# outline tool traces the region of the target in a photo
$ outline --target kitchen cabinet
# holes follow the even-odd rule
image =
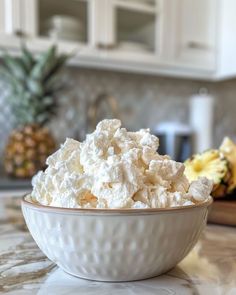
[[[23,32],[27,41],[28,46],[33,50],[38,51],[44,50],[53,43],[57,43],[60,50],[68,53],[77,52],[83,53],[83,51],[88,52],[88,46],[90,42],[89,36],[89,32],[91,20],[90,9],[91,0],[80,0],[76,1],[72,0],[59,0],[61,1],[53,0],[48,1],[46,0],[23,0],[24,4],[23,13],[26,20],[23,25]]]
[[[111,31],[108,35],[110,36],[110,42],[112,50],[109,52],[116,50],[120,52],[128,52],[145,54],[149,54],[154,56],[157,52],[158,48],[157,44],[158,34],[158,6],[157,1],[152,2],[149,4],[145,4],[144,5],[145,1],[137,1],[137,3],[130,1],[119,0],[113,1],[108,0],[107,11],[110,16],[110,22],[109,26]]]
[[[216,0],[177,0],[177,6],[175,11],[177,18],[173,31],[178,38],[176,40],[176,59],[185,63],[191,64],[195,66],[199,64],[209,69],[214,70],[215,64],[216,40],[217,26],[217,10],[218,4]]]
[[[21,8],[20,7],[20,1],[18,0],[0,0],[0,34],[3,35],[8,35],[13,36],[18,34],[21,28],[21,15],[19,12]]]
[[[21,0],[0,0],[0,46],[3,47],[13,48],[14,47],[19,46],[19,38],[18,38],[21,32],[22,28],[22,18],[23,16],[21,12]]]
[[[172,10],[169,33],[169,37],[172,41],[171,45],[173,49],[172,56],[174,63],[179,64],[185,67],[191,77],[194,71],[200,70],[199,74],[199,78],[218,80],[234,77],[236,76],[236,59],[235,55],[236,47],[236,36],[234,30],[236,23],[234,12],[236,8],[236,2],[232,0],[174,0],[175,4],[170,7],[168,11]]]
[[[0,3],[0,35],[4,34],[6,29],[5,28],[5,22],[6,24],[5,17],[5,1],[1,0]]]
[[[236,7],[236,1],[230,0],[97,0],[0,0],[0,46],[14,49],[18,49],[20,44],[20,36],[24,35],[30,49],[36,52],[43,50],[56,41],[60,50],[66,52],[76,52],[70,64],[88,67],[110,69],[124,71],[212,80],[218,80],[236,76],[236,36],[234,32],[236,21],[234,14]]]

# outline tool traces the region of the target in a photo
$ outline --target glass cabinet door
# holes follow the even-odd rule
[[[156,0],[109,0],[113,2],[114,26],[114,47],[119,50],[124,52],[145,53],[155,53],[157,49],[158,25],[157,27],[158,18]]]
[[[28,5],[31,5],[32,1],[35,3],[34,12],[34,16],[28,15],[29,19],[30,17],[32,26],[34,26],[33,31],[30,23],[26,24],[27,30],[30,33],[38,37],[49,40],[60,41],[86,43],[88,42],[88,33],[89,29],[88,20],[89,0],[59,0],[25,0]],[[25,9],[27,15],[27,6]]]
[[[24,9],[25,13],[24,24],[26,35],[35,37],[40,40],[48,42],[49,40],[58,41],[64,41],[63,44],[67,46],[72,42],[76,42],[82,45],[89,45],[90,49],[94,50],[98,50],[97,54],[104,54],[112,52],[121,53],[141,53],[156,54],[160,44],[159,38],[160,28],[158,11],[161,0],[59,0],[22,0],[24,3]]]

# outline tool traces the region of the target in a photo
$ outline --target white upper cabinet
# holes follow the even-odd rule
[[[59,0],[0,0],[0,46],[19,48],[20,36],[24,36],[30,48],[36,52],[45,49],[51,44],[56,42],[62,52],[76,52],[72,62],[76,64],[89,67],[106,68],[125,71],[214,80],[236,76],[236,19],[235,15],[236,7],[236,0]]]
[[[1,0],[0,1],[0,34],[4,34],[5,32],[5,2]]]
[[[23,17],[22,13],[18,13],[21,11],[21,4],[22,4],[21,0],[0,0],[0,46],[4,46],[10,48],[8,49],[14,48],[19,45],[19,38],[22,34],[22,23]]]
[[[111,26],[112,47],[113,51],[116,51],[121,53],[144,54],[155,55],[158,49],[157,46],[157,21],[158,17],[157,10],[157,1],[141,1],[135,0],[131,1],[119,0],[108,0],[108,9],[111,13],[112,17],[111,22]]]
[[[25,3],[23,9],[25,17],[24,19],[23,30],[29,45],[36,50],[42,50],[53,43],[57,43],[60,49],[62,50],[71,52],[77,50],[81,50],[89,45],[90,39],[90,23],[91,19],[90,14],[90,0],[59,0],[21,0]]]
[[[13,36],[19,34],[21,30],[21,16],[19,12],[21,8],[20,5],[21,5],[20,0],[0,0],[0,33],[3,37],[3,35]]]
[[[214,54],[216,50],[217,8],[217,0],[177,0],[177,6],[175,11],[176,15],[175,27],[173,30],[177,37],[176,44],[176,59],[177,59],[186,63],[203,66],[209,69],[214,69],[215,65],[215,56]]]

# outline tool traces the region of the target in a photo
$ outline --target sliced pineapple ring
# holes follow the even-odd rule
[[[225,195],[227,190],[228,185],[228,181],[231,175],[229,163],[225,156],[218,150],[211,149],[204,152],[200,154],[196,154],[189,159],[185,161],[185,174],[187,178],[188,178],[190,182],[195,180],[199,177],[206,177],[213,181],[213,186],[212,195],[215,197],[221,197]]]

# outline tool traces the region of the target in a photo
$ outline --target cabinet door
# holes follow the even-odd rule
[[[25,4],[24,9],[24,15],[23,26],[25,35],[28,37],[30,47],[34,50],[43,50],[53,43],[57,43],[61,50],[71,52],[75,52],[88,44],[90,37],[90,24],[89,22],[90,8],[92,0],[37,0],[24,0]]]
[[[178,5],[176,7],[177,12],[176,17],[176,56],[177,60],[197,66],[210,68],[215,66],[216,42],[216,31],[217,7],[218,1],[214,0],[177,0]]]
[[[109,17],[106,17],[109,21],[106,32],[108,42],[107,45],[107,55],[108,59],[115,63],[124,62],[130,62],[134,64],[134,66],[141,65],[144,63],[155,63],[160,52],[160,30],[159,17],[160,1],[154,0],[108,0],[108,7],[107,12]]]
[[[21,8],[21,4],[25,1],[17,0],[0,0],[0,31],[1,35],[15,35],[19,34],[22,28]]]
[[[20,45],[20,38],[18,37],[22,36],[22,13],[21,15],[22,8],[24,4],[24,0],[0,0],[0,46],[2,47],[14,49],[19,47]]]
[[[5,12],[4,14],[5,10],[5,2],[4,0],[0,0],[0,34],[3,34],[5,31]]]
[[[114,42],[114,28],[113,30],[114,24],[113,25],[114,19],[114,13],[112,5],[112,0],[91,0],[90,6],[90,32],[89,32],[91,44],[94,48],[97,48],[105,50],[108,48],[112,47]]]

